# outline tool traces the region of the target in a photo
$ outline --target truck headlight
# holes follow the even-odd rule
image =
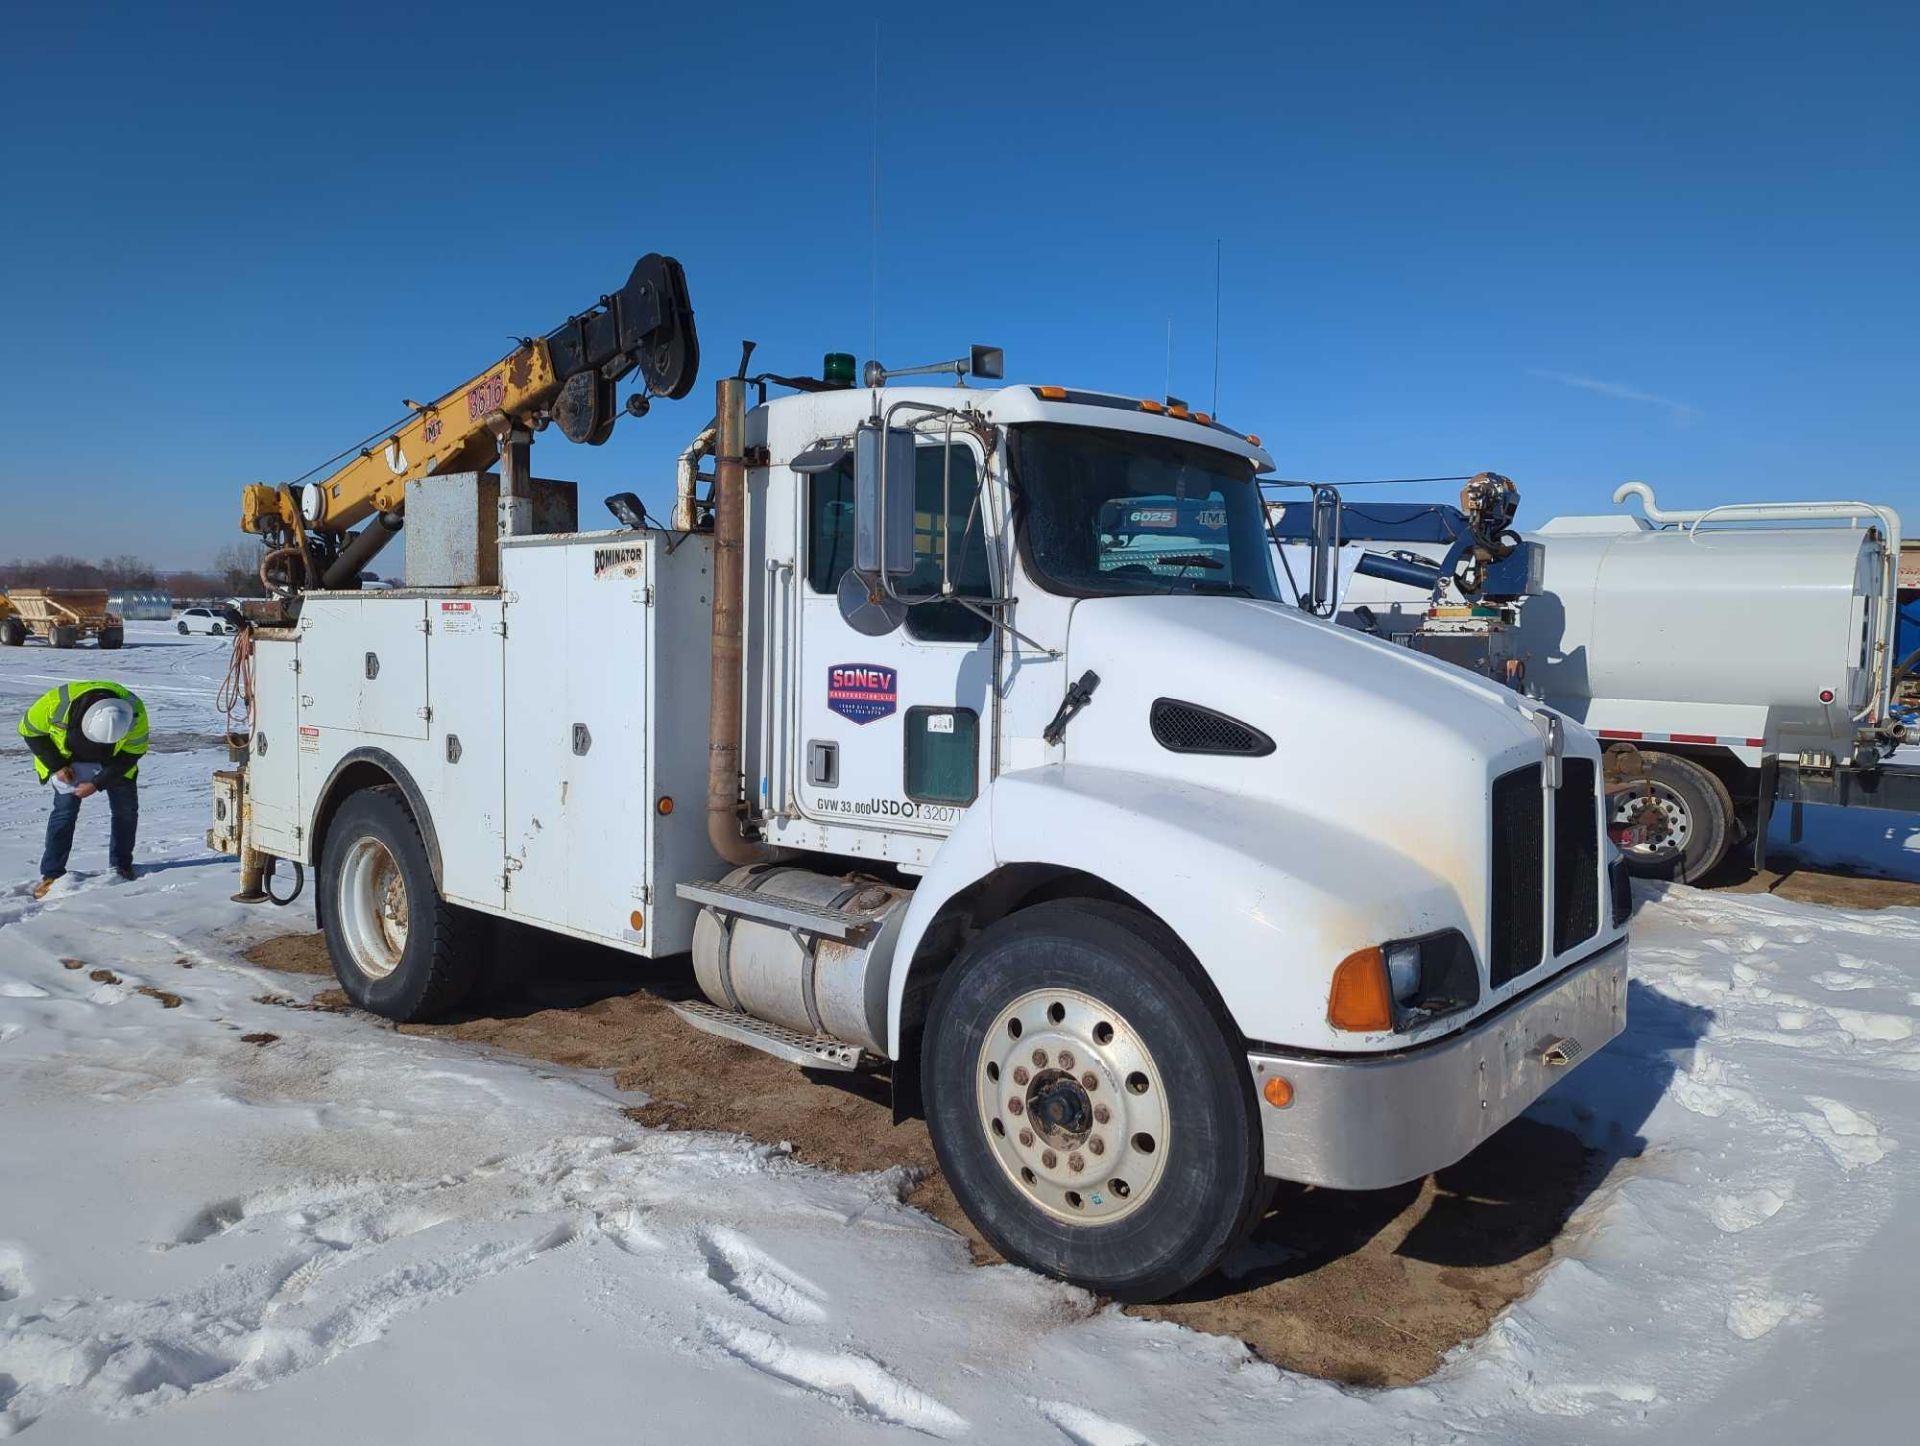
[[[1419,995],[1421,980],[1421,945],[1415,941],[1402,941],[1387,945],[1383,949],[1392,999],[1396,1005],[1407,1005]]]
[[[1469,941],[1459,930],[1447,930],[1356,951],[1336,967],[1329,996],[1328,1021],[1334,1028],[1350,1032],[1404,1031],[1475,1004],[1479,997],[1479,975]]]

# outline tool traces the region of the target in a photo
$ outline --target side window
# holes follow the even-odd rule
[[[900,586],[902,593],[923,594],[938,591],[941,582],[942,506],[945,495],[951,552],[948,567],[957,592],[963,596],[985,598],[992,593],[975,455],[965,445],[951,448],[951,478],[945,476],[945,449],[923,445],[916,452],[915,569]],[[853,558],[853,467],[850,460],[829,471],[811,474],[808,484],[808,535],[806,569],[809,588],[816,594],[832,594]],[[909,635],[922,641],[981,642],[991,633],[990,623],[956,602],[937,602],[911,608],[905,626]]]
[[[808,586],[815,594],[833,595],[843,574],[852,564],[854,536],[854,484],[851,458],[828,471],[811,474],[808,479],[808,532],[806,566]]]
[[[917,450],[915,529],[915,567],[902,590],[920,595],[939,591],[942,571],[942,505],[946,502],[949,575],[959,596],[985,598],[992,594],[977,471],[973,452],[965,446],[951,447],[951,477],[945,477],[946,448],[927,446]],[[910,636],[921,640],[974,643],[986,639],[992,630],[988,621],[955,601],[926,604],[909,610],[905,626]]]

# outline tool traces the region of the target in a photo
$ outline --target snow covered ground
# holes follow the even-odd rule
[[[1358,1392],[1273,1369],[1234,1343],[1101,1310],[1087,1296],[1009,1267],[972,1268],[961,1241],[896,1200],[896,1179],[823,1175],[737,1139],[646,1130],[623,1119],[601,1081],[383,1029],[373,1021],[258,1002],[315,986],[245,964],[245,944],[311,918],[229,904],[235,871],[203,850],[206,777],[223,760],[211,690],[225,664],[223,644],[137,623],[120,655],[0,649],[0,1295],[0,1432],[39,1442],[601,1441],[844,1443],[925,1438],[1099,1446],[1248,1441],[1798,1442],[1909,1439],[1920,1390],[1914,1287],[1920,1271],[1920,910],[1868,913],[1682,888],[1642,896],[1628,1034],[1540,1104],[1535,1116],[1574,1130],[1615,1161],[1531,1295],[1420,1387]],[[105,808],[84,811],[73,874],[41,904],[28,898],[45,806],[11,724],[44,687],[97,670],[128,681],[153,709],[157,749],[143,769],[142,878],[122,885],[105,873]]]

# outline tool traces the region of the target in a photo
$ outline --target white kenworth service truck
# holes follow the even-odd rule
[[[852,384],[850,357],[750,403],[744,374],[718,383],[716,420],[682,455],[674,526],[650,527],[630,494],[609,500],[622,525],[604,531],[527,531],[532,515],[566,489],[526,474],[527,417],[498,419],[501,471],[418,478],[407,486],[408,586],[375,594],[311,588],[252,630],[253,716],[245,762],[217,779],[215,843],[241,855],[249,894],[276,858],[315,870],[317,911],[341,985],[360,1006],[399,1020],[451,1009],[473,983],[478,930],[507,919],[650,958],[688,953],[707,1003],[682,1006],[690,1023],[812,1068],[887,1070],[899,1110],[923,1110],[955,1196],[988,1240],[1011,1259],[1124,1300],[1162,1298],[1209,1272],[1258,1213],[1272,1177],[1350,1189],[1392,1187],[1458,1160],[1624,1027],[1626,881],[1604,827],[1595,741],[1524,697],[1281,604],[1255,479],[1271,462],[1259,443],[1183,406],[1049,386],[965,387],[999,368],[981,348],[953,386]]]

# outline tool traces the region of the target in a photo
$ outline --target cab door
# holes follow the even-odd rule
[[[801,816],[827,822],[933,834],[948,833],[979,791],[987,769],[993,665],[992,625],[978,613],[950,599],[911,607],[900,628],[877,638],[857,632],[841,615],[836,592],[854,557],[854,468],[850,458],[828,470],[801,477],[801,541],[794,585],[798,613],[797,704],[788,738],[794,798]],[[936,593],[941,585],[943,536],[949,549],[947,569],[960,596],[984,599],[992,596],[980,450],[971,438],[926,438],[915,449],[914,571],[898,588],[906,596]]]

